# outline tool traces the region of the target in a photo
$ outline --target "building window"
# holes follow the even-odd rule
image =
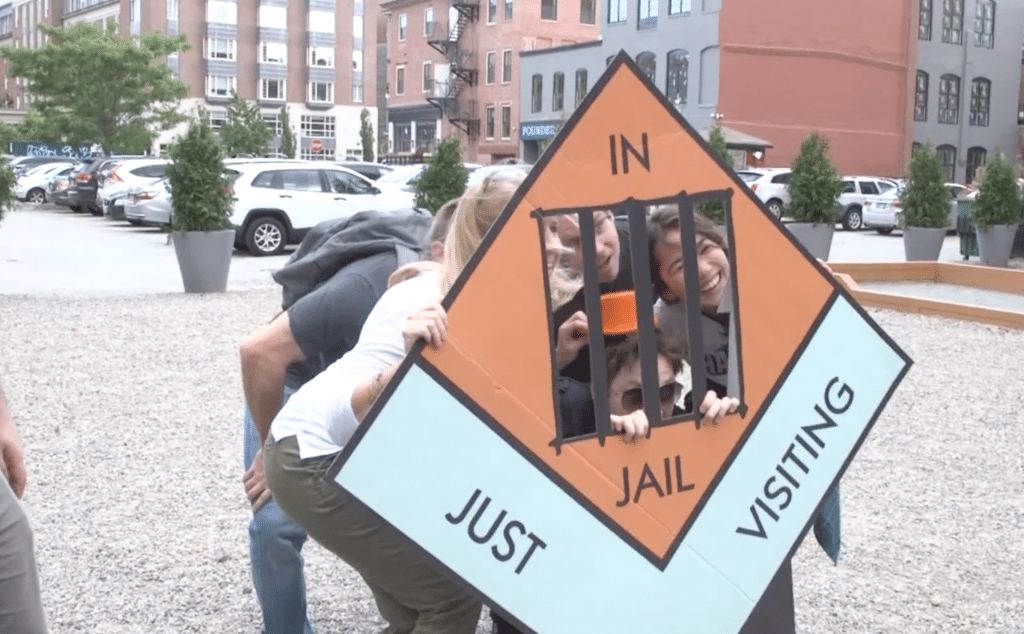
[[[264,113],[262,116],[264,122],[271,132],[273,136],[281,136],[283,133],[283,127],[279,113],[276,112],[272,114],[268,114]]]
[[[581,0],[580,9],[580,22],[584,24],[596,24],[596,15],[595,0]]]
[[[335,14],[331,11],[317,11],[311,10],[308,14],[308,30],[312,32],[335,34]]]
[[[938,116],[939,123],[946,124],[956,124],[959,122],[960,78],[953,75],[944,75],[940,78],[939,93]]]
[[[324,147],[318,152],[314,152],[311,147],[304,147],[300,149],[299,156],[299,160],[310,161],[325,161],[334,160],[334,148]],[[323,191],[320,189],[313,189],[309,191]]]
[[[13,30],[13,26],[12,15],[7,15],[0,17],[0,36],[6,36],[11,35]]]
[[[334,99],[333,94],[333,90],[334,86],[333,82],[309,82],[309,93],[308,98],[310,102],[327,103],[333,103]]]
[[[552,89],[552,100],[551,109],[554,111],[562,111],[564,108],[564,73],[560,72],[556,72],[553,76]]]
[[[496,73],[496,52],[492,51],[487,53],[486,58],[486,84],[494,84]]]
[[[930,41],[932,32],[932,0],[919,0],[919,40]]]
[[[206,95],[212,97],[230,97],[235,88],[235,77],[208,75],[206,83],[207,87]]]
[[[513,17],[513,0],[504,0],[504,20],[511,20]]]
[[[210,0],[207,4],[207,22],[223,24],[237,24],[237,5],[233,2],[226,2],[218,0]]]
[[[423,89],[424,92],[430,92],[433,90],[434,82],[434,76],[433,65],[430,61],[423,63],[423,75],[422,73]]]
[[[261,79],[260,84],[260,93],[261,99],[268,100],[284,100],[286,96],[284,79]]]
[[[226,111],[214,111],[212,110],[208,112],[207,119],[208,124],[211,129],[216,132],[219,132],[222,127],[226,124],[227,116]]]
[[[994,48],[994,36],[995,2],[992,0],[978,0],[976,7],[975,23],[974,30],[974,45],[978,47],[982,47],[991,49]]]
[[[422,120],[417,122],[416,127],[416,147],[426,152],[432,152],[436,149],[437,143],[437,124],[436,120]]]
[[[608,24],[621,23],[626,22],[627,10],[627,0],[609,0],[608,11]]]
[[[335,117],[331,116],[302,115],[300,119],[300,134],[303,137],[330,138],[335,138]]]
[[[966,167],[965,182],[969,184],[974,181],[978,168],[982,166],[986,163],[987,155],[986,149],[982,147],[972,147],[967,150]]]
[[[433,33],[433,7],[427,7],[424,12],[424,36],[430,37]]]
[[[509,84],[512,80],[512,49],[503,50],[502,73],[502,83]]]
[[[511,104],[504,104],[502,107],[501,134],[502,139],[511,139]]]
[[[541,20],[557,20],[557,0],[541,0]]]
[[[488,0],[487,17],[487,24],[493,24],[496,22],[497,12],[497,4],[498,0]]]
[[[236,56],[236,41],[232,39],[211,38],[207,38],[205,42],[206,54],[206,59],[229,60],[234,60]]]
[[[669,15],[673,15],[686,14],[691,12],[692,8],[691,0],[669,0]]]
[[[666,96],[670,102],[677,106],[685,104],[687,100],[688,80],[688,52],[679,48],[667,53],[666,82]]]
[[[656,55],[652,52],[646,51],[639,54],[636,59],[637,64],[645,75],[653,82],[655,81],[656,65]]]
[[[261,62],[271,64],[287,64],[287,44],[282,42],[263,42],[261,45]]]
[[[315,67],[334,68],[334,47],[313,46],[309,48],[309,65]]]
[[[179,0],[167,0],[166,5],[166,16],[168,20],[177,20],[179,17]]]
[[[639,0],[638,5],[638,16],[637,29],[644,29],[655,28],[657,24],[658,10],[658,0]]]
[[[399,153],[408,153],[412,151],[411,123],[405,123],[403,124],[395,124],[394,128],[395,132],[395,150]]]
[[[915,121],[927,121],[929,77],[928,73],[921,71],[917,71],[915,95],[915,106],[914,117]]]
[[[495,107],[491,105],[486,106],[485,127],[485,138],[490,139],[494,139],[495,127]]]
[[[955,182],[955,176],[956,148],[950,145],[942,145],[937,148],[937,153],[943,166],[945,173],[948,182]]]
[[[970,120],[970,126],[988,127],[989,122],[989,113],[991,89],[991,83],[988,79],[982,78],[977,78],[972,81],[971,93]]]
[[[405,41],[407,32],[407,14],[399,14],[398,26],[399,30],[398,35],[398,41]]]
[[[534,74],[532,77],[531,104],[531,112],[536,113],[542,111],[542,102],[543,80],[541,74]]]
[[[964,0],[943,0],[943,9],[942,42],[959,45],[963,43],[963,28]]]
[[[396,95],[403,95],[405,91],[405,67],[401,66],[396,69]]]
[[[586,96],[588,89],[588,73],[586,69],[580,68],[575,72],[575,106],[578,106]]]
[[[258,11],[258,26],[262,28],[272,28],[285,29],[287,26],[287,20],[286,7],[281,6],[261,5]]]

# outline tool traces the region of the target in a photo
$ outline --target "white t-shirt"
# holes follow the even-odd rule
[[[441,297],[439,272],[430,271],[393,286],[382,295],[364,323],[357,344],[346,354],[300,388],[287,402],[275,418],[270,429],[270,435],[277,441],[296,435],[301,459],[312,458],[339,452],[353,435],[359,424],[352,409],[351,400],[356,387],[406,357],[403,332],[408,317]]]

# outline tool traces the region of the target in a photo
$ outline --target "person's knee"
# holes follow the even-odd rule
[[[285,514],[276,503],[270,501],[253,516],[249,526],[250,539],[260,545],[261,549],[268,550],[274,548],[283,543],[289,544],[299,548],[306,539],[306,532]]]

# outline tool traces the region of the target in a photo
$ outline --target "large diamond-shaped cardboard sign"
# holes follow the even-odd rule
[[[775,573],[803,537],[826,492],[838,480],[910,364],[910,360],[758,201],[622,52],[570,119],[501,216],[448,297],[449,339],[440,351],[424,350],[409,357],[344,452],[335,480],[522,629],[542,634],[647,632],[738,633]],[[551,335],[536,211],[615,206],[627,200],[656,201],[691,192],[728,192],[736,309],[741,316],[743,411],[714,427],[679,424],[658,427],[640,444],[588,437],[558,446]],[[647,481],[643,495],[623,495],[630,478]]]

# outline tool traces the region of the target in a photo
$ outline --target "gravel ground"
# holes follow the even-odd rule
[[[270,288],[212,296],[154,295],[143,298],[58,299],[4,296],[0,302],[0,374],[26,445],[30,480],[25,502],[35,529],[46,607],[53,632],[256,634],[260,620],[248,568],[246,528],[249,514],[240,483],[242,399],[236,349],[239,338],[277,312],[280,292]],[[917,361],[844,479],[844,559],[834,568],[811,538],[799,551],[794,564],[799,632],[827,634],[969,632],[1019,634],[1024,631],[1024,500],[1024,473],[1020,449],[1024,442],[1024,379],[1018,369],[1024,356],[1024,333],[930,317],[874,310],[877,320]],[[370,633],[383,625],[359,577],[312,542],[306,548],[311,610],[321,634]]]

